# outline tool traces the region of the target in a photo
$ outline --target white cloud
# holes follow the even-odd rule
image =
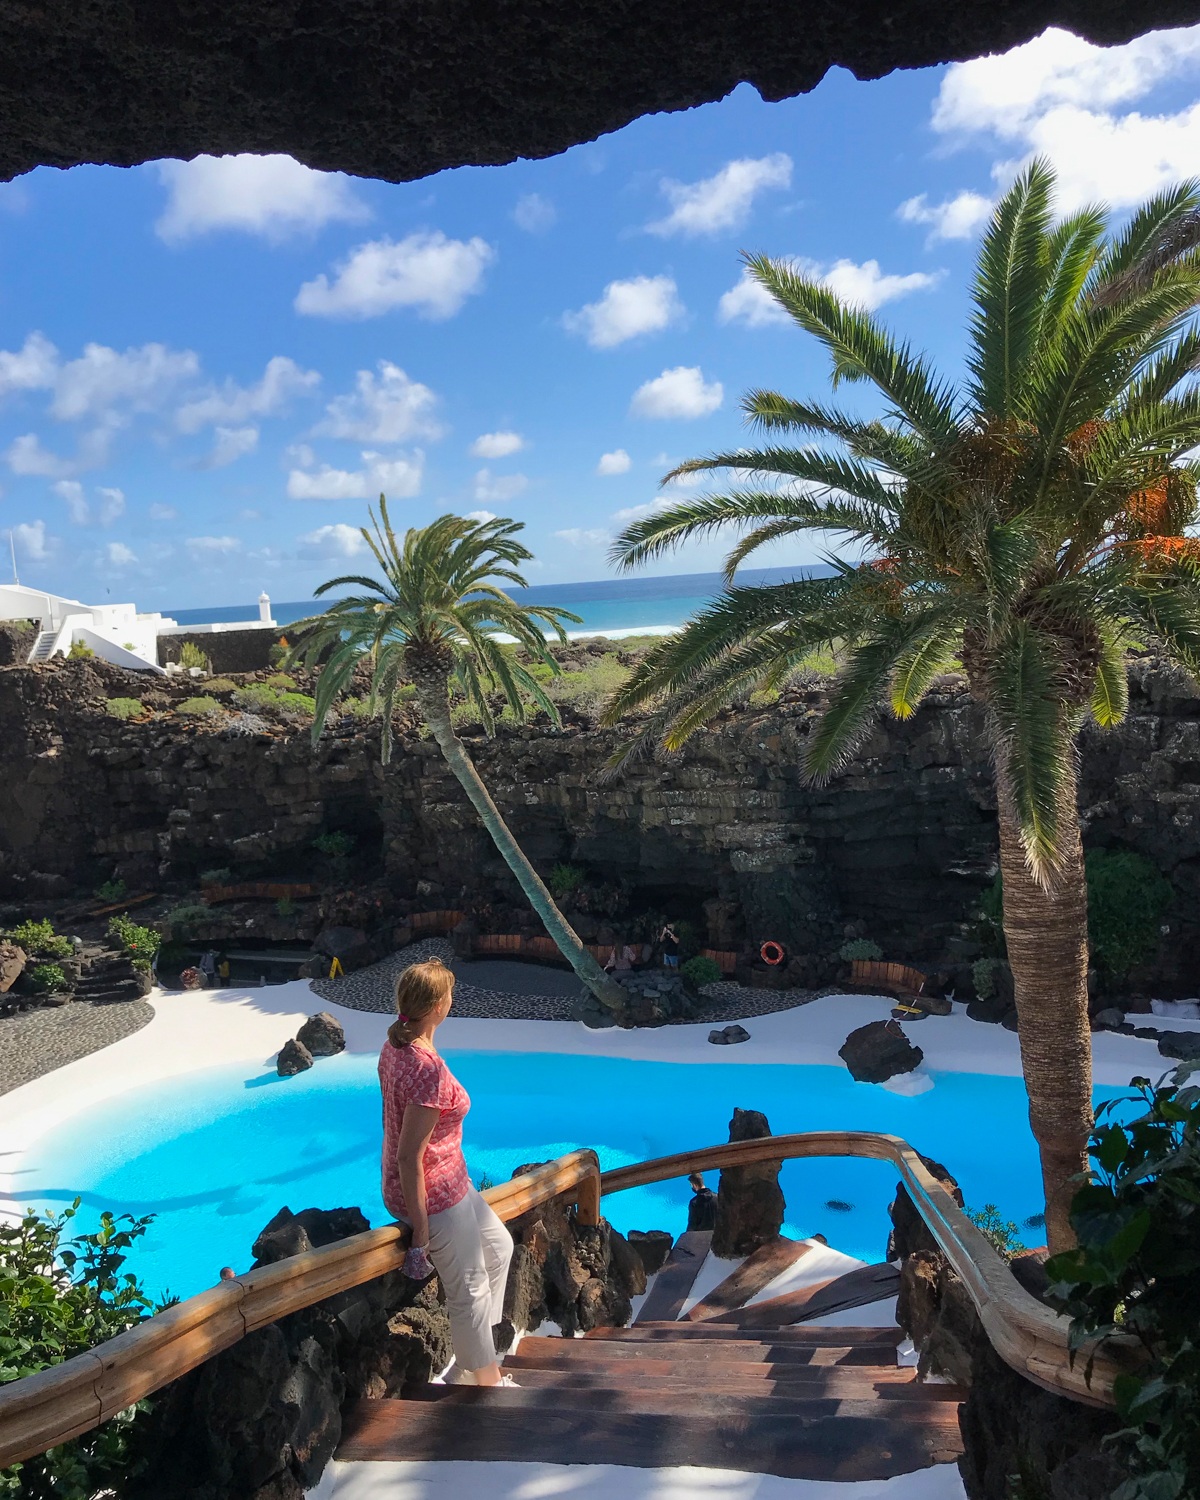
[[[811,279],[822,282],[845,301],[872,312],[885,303],[916,291],[929,290],[938,284],[942,274],[917,272],[901,275],[884,273],[874,259],[859,264],[844,258],[827,267],[812,261],[797,259],[791,262],[797,271]],[[792,324],[790,316],[760,283],[744,270],[741,280],[721,297],[718,306],[718,321],[722,323],[738,322],[750,328]]]
[[[18,550],[24,558],[30,561],[42,561],[47,559],[55,549],[56,539],[47,536],[45,521],[39,520],[32,523],[21,523],[12,528],[14,542]]]
[[[81,420],[99,415],[122,403],[135,410],[152,410],[160,406],[178,384],[199,374],[200,362],[193,350],[173,351],[160,343],[150,343],[121,353],[105,345],[88,343],[80,357],[61,366],[55,378],[51,414],[62,420]]]
[[[1049,156],[1059,175],[1058,211],[1065,212],[1099,199],[1121,209],[1195,172],[1200,159],[1200,102],[1169,114],[1146,114],[1127,108],[1140,98],[1154,100],[1165,82],[1193,76],[1200,53],[1200,26],[1148,34],[1120,47],[1101,48],[1057,28],[1005,54],[951,66],[943,78],[933,112],[932,128],[956,144],[975,136],[988,136],[1017,153],[995,163],[992,174],[999,186],[1006,184],[1029,156],[1038,152]]]
[[[227,535],[220,536],[204,536],[188,538],[186,544],[197,561],[216,561],[223,557],[240,550],[242,546],[240,539]]]
[[[121,568],[135,564],[138,560],[136,554],[125,544],[118,541],[113,541],[106,544],[102,553],[103,561],[113,568]]]
[[[160,238],[172,243],[217,230],[239,230],[276,242],[296,233],[310,233],[330,222],[360,222],[370,217],[369,208],[353,193],[349,179],[341,174],[315,171],[286,155],[237,155],[216,157],[203,155],[189,161],[164,161],[157,164],[158,175],[168,190],[167,204],[155,227]]]
[[[245,388],[231,379],[185,402],[176,413],[176,426],[185,433],[193,433],[208,425],[238,426],[250,420],[274,415],[285,409],[291,399],[314,389],[322,377],[315,371],[305,370],[289,357],[276,355],[269,360],[259,381]]]
[[[930,226],[929,244],[940,240],[970,239],[990,218],[994,205],[991,198],[970,190],[963,190],[941,203],[931,204],[926,193],[904,200],[897,209],[897,215],[902,221]]]
[[[59,362],[57,348],[39,332],[31,332],[19,351],[0,351],[0,396],[19,390],[48,389],[53,385]]]
[[[657,419],[695,419],[712,413],[722,405],[724,388],[719,381],[705,382],[700,367],[680,367],[662,371],[660,376],[646,382],[636,391],[631,403],[631,413],[636,416]]]
[[[519,197],[512,216],[519,228],[531,234],[543,233],[553,226],[557,219],[557,212],[552,202],[537,193],[531,193]]]
[[[300,537],[297,543],[301,556],[315,560],[332,560],[353,558],[365,552],[367,548],[360,529],[345,523],[333,523],[318,528]]]
[[[419,493],[422,479],[423,455],[418,449],[411,457],[386,457],[376,452],[364,451],[362,455],[363,467],[352,472],[324,464],[315,470],[292,468],[287,483],[288,498],[299,500],[330,500],[375,499],[382,492],[390,499],[413,498]]]
[[[470,446],[469,452],[472,456],[490,460],[498,460],[512,455],[523,450],[526,445],[522,436],[514,431],[498,431],[480,435]]]
[[[528,481],[525,475],[520,473],[495,477],[488,468],[481,468],[475,475],[473,489],[474,498],[478,501],[488,503],[504,503],[515,498],[526,489]]]
[[[792,159],[783,152],[762,158],[744,158],[731,161],[710,178],[687,185],[665,178],[660,187],[672,208],[666,217],[647,226],[649,232],[660,235],[680,233],[688,235],[713,234],[740,227],[747,218],[756,196],[764,190],[791,186]]]
[[[77,470],[77,464],[71,460],[64,459],[44,448],[38,436],[28,432],[16,438],[5,452],[5,459],[14,474],[20,475],[52,478],[69,475]]]
[[[99,487],[96,493],[100,496],[101,500],[98,516],[99,523],[103,526],[109,525],[125,513],[126,505],[125,495],[120,489],[111,487]]]
[[[563,315],[562,322],[567,331],[582,335],[591,347],[601,349],[611,348],[639,335],[661,331],[683,316],[685,310],[677,294],[676,284],[670,276],[661,275],[653,277],[641,276],[609,283],[598,301]]]
[[[483,524],[497,519],[496,513],[485,509],[479,509],[473,511],[467,512],[466,519]]]
[[[360,370],[356,375],[355,392],[337,397],[327,405],[326,416],[314,429],[315,433],[355,442],[389,444],[420,438],[435,440],[443,435],[444,429],[434,416],[438,398],[429,387],[408,377],[404,370],[386,359],[378,363],[378,378],[372,371]]]
[[[397,243],[387,238],[362,244],[337,265],[333,281],[324,273],[302,285],[293,305],[303,315],[365,320],[401,308],[414,308],[420,315],[436,321],[456,315],[470,295],[480,292],[485,270],[496,256],[492,246],[477,236],[468,241],[450,239],[440,231],[413,233]]]
[[[65,479],[54,484],[53,490],[66,504],[71,523],[82,526],[90,523],[90,508],[84,494],[83,486],[77,480]]]
[[[609,540],[609,533],[603,529],[571,528],[554,532],[555,537],[566,542],[573,547],[582,548],[592,548],[605,543]]]
[[[208,469],[226,467],[257,448],[259,436],[258,428],[252,425],[243,427],[216,426],[214,433],[215,442],[212,450],[201,463],[201,467]]]
[[[603,476],[614,476],[628,472],[631,466],[631,460],[627,450],[619,449],[602,454],[596,468],[596,474]]]
[[[150,519],[161,522],[176,519],[178,514],[177,510],[169,505],[155,502],[149,506],[148,513]]]

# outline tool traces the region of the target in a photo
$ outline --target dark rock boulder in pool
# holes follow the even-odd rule
[[[913,1071],[923,1060],[923,1050],[911,1044],[898,1022],[890,1020],[872,1022],[851,1032],[838,1052],[856,1081],[882,1083],[895,1076]]]
[[[282,1077],[293,1076],[312,1067],[314,1059],[312,1054],[304,1044],[294,1039],[289,1039],[278,1054],[276,1062],[277,1074]]]
[[[308,1018],[298,1031],[296,1041],[306,1048],[313,1058],[336,1055],[346,1048],[345,1034],[341,1023],[328,1012],[320,1012]]]
[[[713,1232],[712,1254],[731,1259],[746,1256],[778,1237],[783,1221],[786,1203],[778,1180],[783,1161],[771,1160],[746,1166],[722,1169],[719,1180],[716,1222]],[[772,1133],[767,1117],[759,1111],[735,1108],[729,1127],[729,1142],[768,1138]]]

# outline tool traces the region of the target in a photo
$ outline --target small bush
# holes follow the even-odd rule
[[[190,929],[204,921],[211,919],[212,913],[208,907],[200,904],[184,904],[169,912],[164,920],[171,930],[177,941],[186,936]]]
[[[40,994],[60,992],[67,988],[66,974],[58,963],[42,963],[37,965],[30,971],[29,981],[34,991]]]
[[[162,942],[161,934],[155,930],[132,921],[127,914],[118,914],[110,919],[107,929],[110,940],[116,942],[132,956],[151,960],[158,952]]]
[[[1015,1222],[1003,1220],[996,1204],[986,1203],[981,1210],[966,1210],[966,1215],[1005,1260],[1010,1260],[1018,1253],[1024,1251],[1026,1247],[1019,1237],[1019,1228]]]
[[[702,955],[698,955],[686,961],[681,967],[681,973],[690,984],[697,988],[719,981],[723,976],[718,964],[712,959]]]
[[[142,973],[150,973],[153,964],[149,958],[136,957],[131,960],[131,967],[136,971]]]
[[[266,678],[266,685],[277,689],[296,690],[298,685],[295,679],[286,673],[278,672]]]
[[[349,855],[355,848],[357,841],[354,835],[345,831],[337,830],[322,833],[312,840],[312,847],[320,853],[335,858],[343,858]]]
[[[1150,860],[1132,851],[1097,849],[1088,853],[1085,860],[1088,894],[1088,924],[1091,958],[1111,983],[1122,981],[1133,967],[1151,958],[1159,943],[1161,923],[1172,902],[1174,888]]]
[[[31,956],[40,956],[51,959],[70,957],[74,950],[73,945],[69,938],[55,934],[51,923],[47,918],[39,921],[29,920],[3,934]]]
[[[115,697],[106,700],[106,711],[108,715],[124,722],[144,716],[147,711],[141,700],[137,698],[123,697]]]
[[[228,867],[220,867],[201,872],[199,878],[202,885],[210,885],[221,886],[233,883],[233,871]]]
[[[872,940],[863,938],[856,938],[844,942],[839,949],[839,955],[843,961],[849,962],[856,961],[877,961],[883,958],[882,948]]]
[[[581,866],[565,863],[559,863],[554,866],[547,881],[547,885],[556,900],[564,900],[580,889],[586,881],[586,872]]]
[[[217,676],[210,678],[205,685],[207,692],[211,693],[218,692],[232,692],[237,690],[239,685],[230,678]]]
[[[261,714],[274,714],[286,717],[297,715],[311,717],[315,714],[315,699],[308,695],[279,688],[263,683],[240,689],[234,694],[234,704],[239,708]]]
[[[72,644],[67,654],[69,659],[79,660],[80,659],[91,659],[95,657],[95,652],[82,641],[77,640],[72,642]]]
[[[194,642],[184,641],[181,647],[179,662],[183,670],[199,669],[206,673],[212,673],[211,659]]]
[[[286,896],[279,899],[276,904],[276,911],[278,916],[282,918],[289,918],[295,915],[298,909],[297,904],[292,898]]]
[[[699,931],[695,923],[685,919],[670,924],[675,932],[679,943],[680,956],[686,960],[697,956],[701,947]]]
[[[28,1209],[20,1219],[0,1220],[0,1284],[4,1285],[1,1383],[55,1366],[138,1324],[154,1307],[135,1276],[121,1271],[128,1249],[153,1220],[102,1214],[97,1232],[68,1239],[64,1236],[79,1207],[79,1198],[59,1216]],[[0,1495],[37,1500],[89,1500],[98,1494],[115,1495],[130,1472],[132,1430],[149,1403],[142,1402],[80,1437],[0,1471]]]
[[[187,698],[177,705],[174,712],[178,715],[186,717],[211,718],[220,715],[223,711],[219,702],[211,697],[201,695]]]
[[[977,996],[982,1000],[991,999],[996,993],[1001,962],[997,959],[985,957],[975,961],[972,966],[972,976]]]
[[[94,893],[96,898],[103,903],[111,903],[119,901],[125,896],[127,888],[124,879],[113,878],[104,882],[96,888]]]

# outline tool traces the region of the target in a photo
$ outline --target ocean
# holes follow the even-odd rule
[[[662,633],[679,627],[723,591],[722,575],[716,572],[652,577],[645,576],[543,585],[511,590],[513,597],[529,605],[557,605],[581,616],[584,624],[570,629],[572,636],[601,634],[616,637],[647,633]],[[258,619],[257,603],[164,611],[184,626]],[[828,564],[788,568],[748,569],[738,572],[739,584],[774,584],[800,577],[829,576],[833,571]],[[272,615],[282,628],[319,610],[321,601],[272,602]]]

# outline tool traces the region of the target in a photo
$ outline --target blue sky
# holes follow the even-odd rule
[[[13,529],[22,581],[95,602],[117,597],[158,609],[305,597],[320,580],[356,567],[368,500],[386,490],[397,523],[419,525],[446,511],[498,513],[526,521],[535,583],[604,577],[607,542],[626,519],[659,501],[658,479],[677,460],[745,442],[738,396],[751,385],[813,395],[827,384],[827,365],[811,342],[741,283],[741,249],[800,259],[957,372],[973,253],[992,200],[1032,151],[1046,152],[1060,169],[1063,209],[1102,197],[1121,211],[1165,184],[1200,171],[1200,26],[1103,51],[1057,31],[1003,57],[861,83],[836,70],[809,96],[767,105],[747,86],[711,107],[650,118],[551,160],[455,171],[403,186],[311,172],[286,158],[210,158],[132,168],[41,169],[0,189],[0,534]],[[717,566],[716,544],[678,554],[659,571],[697,571]],[[810,561],[816,550],[762,554],[761,564]]]

